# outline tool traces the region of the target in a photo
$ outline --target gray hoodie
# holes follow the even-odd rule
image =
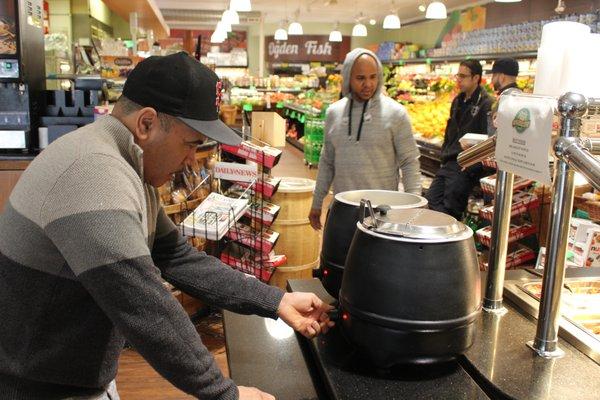
[[[400,174],[398,170],[402,170],[402,180],[405,192],[421,194],[419,155],[408,114],[403,106],[382,94],[383,76],[381,63],[372,51],[358,48],[347,54],[342,70],[343,80],[342,92],[345,97],[328,107],[325,128],[324,146],[321,153],[316,187],[314,193],[312,208],[319,209],[332,184],[334,194],[345,191],[365,189],[398,190]],[[365,110],[363,103],[356,100],[351,102],[350,77],[352,67],[356,59],[364,54],[369,54],[377,61],[379,76],[379,84],[373,97],[368,102]],[[362,130],[359,138],[358,133],[363,108],[364,114]],[[349,136],[348,128],[351,114],[351,131]],[[352,113],[349,112],[353,102]]]

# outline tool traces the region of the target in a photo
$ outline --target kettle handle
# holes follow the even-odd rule
[[[373,209],[370,200],[366,199],[361,199],[360,203],[359,216],[359,220],[362,225],[367,228],[372,228],[376,227],[374,223],[375,221],[375,214]],[[372,222],[371,225],[367,225],[364,221],[367,212],[368,212]]]

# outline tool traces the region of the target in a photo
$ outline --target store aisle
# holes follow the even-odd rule
[[[180,391],[163,378],[134,350],[128,349],[122,353],[119,364],[119,371],[117,377],[117,386],[120,396],[124,400],[186,400],[194,398]],[[203,342],[215,357],[219,366],[225,375],[228,376],[228,369],[223,330],[221,320],[213,315],[203,319],[195,325],[201,337]],[[272,175],[281,177],[288,176],[316,179],[317,169],[310,169],[304,165],[302,152],[288,144],[284,150],[279,164],[272,171]],[[330,203],[330,195],[325,201],[326,206]]]

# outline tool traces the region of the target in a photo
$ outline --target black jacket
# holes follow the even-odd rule
[[[450,117],[447,123],[441,155],[441,162],[444,163],[451,161],[456,160],[457,156],[462,150],[459,139],[467,133],[472,133],[487,134],[487,123],[488,113],[492,108],[493,100],[480,85],[475,91],[470,98],[465,101],[465,94],[461,93],[455,97],[452,103],[450,113]]]

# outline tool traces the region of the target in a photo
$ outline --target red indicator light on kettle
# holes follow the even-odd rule
[[[324,269],[323,274],[323,275],[327,276],[329,273],[330,272],[326,269]]]
[[[344,320],[348,320],[349,318],[349,314],[345,312],[343,313],[342,314],[342,319]]]

